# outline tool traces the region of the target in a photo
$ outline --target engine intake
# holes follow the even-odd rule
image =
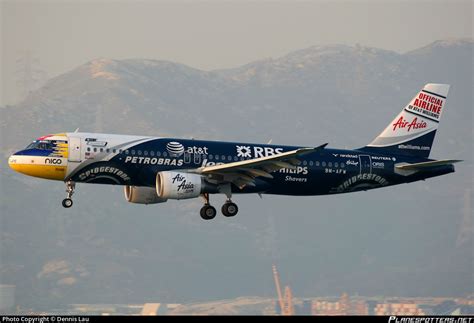
[[[169,171],[158,172],[156,179],[156,192],[159,197],[165,199],[186,199],[198,197],[200,194],[207,193],[217,193],[217,186],[209,183],[200,175],[183,172]]]
[[[167,199],[160,198],[157,194],[155,188],[149,187],[140,187],[128,185],[124,187],[124,192],[125,198],[128,202],[132,203],[143,204],[153,204],[162,203],[167,201]]]

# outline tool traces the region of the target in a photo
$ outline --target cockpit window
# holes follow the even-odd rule
[[[49,150],[53,149],[53,143],[50,141],[35,141],[26,147],[26,149],[34,149],[45,150]]]

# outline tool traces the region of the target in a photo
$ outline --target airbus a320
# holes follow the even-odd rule
[[[445,108],[449,85],[441,84],[427,84],[369,145],[351,150],[328,148],[326,143],[311,147],[212,141],[76,132],[46,135],[35,140],[25,148],[9,157],[9,166],[15,171],[32,176],[65,182],[67,195],[61,204],[68,209],[74,204],[72,198],[76,183],[87,183],[123,185],[125,198],[128,202],[143,204],[163,203],[170,199],[178,200],[203,197],[204,203],[199,215],[206,220],[214,219],[218,211],[210,204],[210,194],[225,194],[227,199],[221,209],[223,216],[232,217],[238,213],[238,206],[231,200],[234,194],[250,193],[286,195],[321,195],[345,193],[378,188],[417,181],[454,172],[453,164],[460,160],[433,160],[429,156],[441,116]]]

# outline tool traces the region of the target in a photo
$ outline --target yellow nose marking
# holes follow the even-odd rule
[[[49,164],[52,158],[44,157],[36,157],[32,159],[31,156],[18,156],[14,155],[9,158],[9,164],[10,168],[17,172],[27,175],[42,178],[56,180],[63,180],[66,174],[67,167],[66,160],[58,159],[54,160],[59,164]]]

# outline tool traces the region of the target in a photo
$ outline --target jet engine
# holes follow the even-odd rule
[[[155,188],[149,187],[144,187],[132,186],[128,185],[124,187],[124,192],[125,198],[128,202],[132,203],[143,204],[151,204],[162,203],[167,201],[167,199],[159,197],[156,192]]]
[[[183,172],[169,171],[158,172],[156,179],[156,192],[159,198],[168,199],[186,199],[198,197],[200,194],[207,193],[217,193],[217,186],[209,183],[200,175]]]

